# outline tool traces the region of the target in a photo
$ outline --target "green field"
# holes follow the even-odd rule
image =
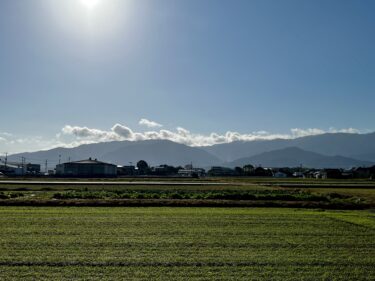
[[[120,208],[18,207],[0,207],[0,280],[375,280],[375,214],[370,211],[333,211],[263,208]]]
[[[146,180],[143,184],[121,183],[120,178],[117,185],[109,182],[105,185],[98,183],[89,184],[78,180],[76,184],[69,182],[55,183],[54,180],[34,183],[20,181],[17,185],[0,181],[0,205],[7,206],[60,206],[64,205],[73,206],[216,206],[278,207],[340,209],[368,209],[375,208],[375,182],[363,180],[335,180],[248,178],[218,178],[209,185],[188,185],[192,182],[197,183],[196,179],[183,179],[187,184],[164,184],[171,179],[159,179],[160,185],[150,185]],[[220,181],[225,181],[225,184],[220,184]]]

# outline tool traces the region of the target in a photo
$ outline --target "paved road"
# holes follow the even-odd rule
[[[200,186],[204,185],[206,186],[221,185],[225,186],[226,185],[233,185],[233,183],[213,182],[192,182],[170,181],[41,181],[19,180],[0,180],[0,186],[5,184],[20,185],[165,185],[181,185]],[[235,185],[241,185],[241,183],[235,183]]]

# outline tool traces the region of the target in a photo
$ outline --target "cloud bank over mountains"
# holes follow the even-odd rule
[[[281,134],[264,131],[259,131],[248,133],[242,133],[234,131],[228,131],[222,134],[213,132],[208,134],[199,134],[191,132],[185,128],[179,127],[172,130],[164,129],[162,124],[143,118],[138,122],[138,125],[148,128],[144,131],[135,131],[127,126],[117,123],[112,128],[105,130],[83,126],[79,126],[65,125],[55,137],[51,138],[47,138],[38,136],[18,137],[9,133],[0,133],[0,144],[4,150],[11,153],[49,149],[56,147],[72,147],[80,145],[99,142],[118,141],[128,140],[129,141],[154,140],[168,140],[190,146],[206,146],[237,141],[247,141],[281,139],[290,139],[307,136],[328,133],[366,133],[370,132],[369,130],[363,131],[354,128],[340,129],[331,128],[327,130],[312,128],[306,129],[294,128],[288,133]]]
[[[93,128],[67,125],[62,128],[62,136],[74,136],[77,140],[85,143],[90,142],[96,142],[117,141],[126,140],[130,141],[151,140],[168,140],[190,146],[207,146],[224,143],[229,143],[235,141],[245,141],[281,139],[290,139],[312,135],[317,135],[327,133],[362,133],[360,130],[352,128],[338,130],[334,128],[327,130],[313,128],[307,129],[292,128],[288,134],[275,134],[264,131],[260,131],[244,134],[233,131],[228,131],[223,134],[214,133],[206,134],[199,134],[193,133],[183,127],[178,127],[174,130],[161,129],[157,130],[151,130],[143,132],[136,132],[124,125],[120,124],[116,124],[109,130],[101,130]],[[139,123],[148,127],[161,127],[162,125],[146,119],[142,119]]]

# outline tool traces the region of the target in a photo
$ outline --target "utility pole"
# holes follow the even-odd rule
[[[59,166],[61,163],[61,154],[59,154]]]
[[[45,160],[45,174],[49,173],[48,172],[48,167],[47,169],[48,165],[48,160]]]
[[[5,172],[7,169],[7,158],[8,154],[6,151],[5,156]]]
[[[25,159],[26,161],[25,157],[21,157],[22,161],[22,165],[21,163],[22,167],[22,174],[24,177],[25,173]]]

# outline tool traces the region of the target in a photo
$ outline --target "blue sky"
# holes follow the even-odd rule
[[[223,136],[229,131],[243,135],[293,135],[290,129],[330,131],[352,128],[361,132],[374,131],[375,105],[375,1],[321,1],[217,0],[97,0],[93,8],[85,5],[83,0],[1,0],[0,5],[0,144],[4,150],[14,151],[31,150],[78,141],[103,141],[117,138],[80,135],[83,128],[113,134],[115,123],[135,133],[164,130],[177,133],[177,127],[182,127],[199,136],[209,136],[213,133]],[[163,127],[144,126],[138,122],[143,118],[160,123]]]

